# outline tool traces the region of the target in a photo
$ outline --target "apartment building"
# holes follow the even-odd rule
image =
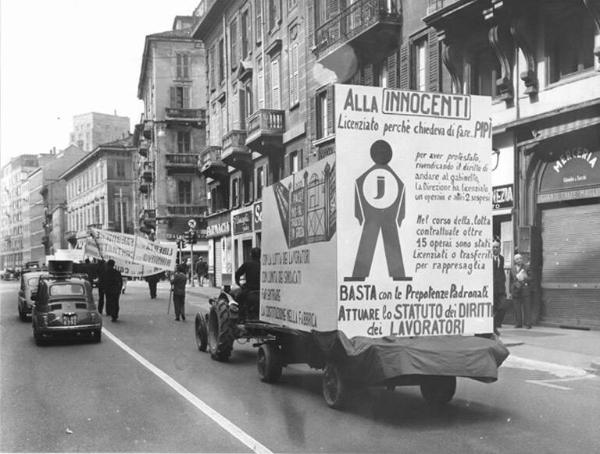
[[[135,186],[133,162],[137,149],[133,144],[133,137],[115,141],[99,146],[71,166],[58,177],[65,181],[66,203],[66,240],[74,247],[78,241],[87,238],[91,227],[133,234],[136,220],[133,214],[136,210]]]
[[[144,102],[144,113],[134,132],[134,141],[138,148],[136,165],[138,212],[140,231],[150,238],[165,241],[175,241],[189,229],[188,222],[193,219],[201,242],[193,248],[205,254],[207,249],[205,237],[207,204],[205,179],[199,171],[198,162],[206,143],[206,77],[204,44],[190,36],[195,17],[189,16],[176,16],[171,30],[146,36],[138,87],[138,98]]]
[[[83,150],[88,152],[94,150],[98,145],[126,138],[130,135],[130,118],[122,116],[93,112],[73,116],[73,130],[70,136],[70,142]]]
[[[76,162],[84,158],[88,154],[76,146],[72,145],[67,148],[55,154],[55,158],[45,163],[29,174],[23,187],[28,193],[26,210],[24,212],[24,220],[28,225],[25,244],[24,263],[34,261],[40,263],[45,263],[46,255],[52,255],[56,249],[65,249],[67,245],[64,235],[64,223],[63,208],[66,202],[65,183],[59,176]]]
[[[307,72],[313,58],[307,43],[306,13],[309,3],[292,0],[240,0],[224,1],[206,0],[200,2],[194,13],[197,20],[192,36],[205,42],[207,54],[208,105],[207,146],[202,155],[201,170],[207,179],[209,210],[207,218],[207,234],[209,241],[209,269],[214,285],[231,284],[233,271],[249,257],[250,249],[261,244],[262,191],[265,186],[305,167],[311,153],[311,142],[308,133],[308,122],[311,106],[307,93]]]

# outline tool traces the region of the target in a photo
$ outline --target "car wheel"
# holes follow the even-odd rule
[[[259,347],[257,358],[257,368],[262,381],[269,383],[273,383],[278,381],[282,374],[282,370],[281,353],[278,345],[272,342],[267,342]]]
[[[456,377],[452,376],[433,376],[429,377],[425,377],[420,386],[422,396],[426,400],[428,404],[440,406],[448,403],[454,396],[456,389]]]

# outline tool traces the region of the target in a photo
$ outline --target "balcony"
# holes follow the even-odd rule
[[[150,191],[150,184],[141,182],[139,186],[139,191],[144,194],[148,194]]]
[[[206,113],[205,109],[177,108],[167,107],[165,110],[166,118],[167,122],[182,124],[186,124],[192,126],[204,128],[206,124]]]
[[[169,153],[164,155],[166,160],[165,165],[167,172],[174,173],[193,173],[197,171],[198,167],[198,160],[200,155],[196,153]]]
[[[223,137],[223,143],[221,155],[221,158],[224,163],[238,169],[245,169],[252,164],[252,152],[246,145],[246,130],[232,130]]]
[[[248,124],[246,144],[249,148],[262,154],[267,154],[282,148],[283,144],[284,122],[284,111],[280,110],[260,109],[248,118]]]
[[[171,204],[166,207],[168,217],[169,216],[205,216],[207,212],[206,206],[186,204]]]
[[[392,0],[358,0],[349,6],[317,28],[315,32],[315,52],[318,62],[329,68],[335,68],[343,63],[348,56],[344,49],[345,44],[352,46],[361,63],[372,63],[381,59],[393,48],[397,46],[401,25],[400,2]]]
[[[153,178],[153,172],[150,170],[144,170],[141,175],[144,182],[152,182]]]
[[[143,124],[143,130],[142,134],[145,139],[150,140],[152,139],[153,125],[153,121],[151,120],[145,120]]]
[[[150,145],[148,141],[144,140],[142,141],[140,141],[138,151],[138,153],[142,156],[147,158],[149,154],[149,147]]]
[[[459,2],[463,0],[428,0],[427,12],[427,16],[438,12],[448,7],[453,4],[454,4]]]
[[[221,159],[221,147],[213,146],[209,146],[202,152],[200,162],[200,168],[199,166],[200,173],[206,177],[219,180],[228,177],[228,171],[227,166]]]

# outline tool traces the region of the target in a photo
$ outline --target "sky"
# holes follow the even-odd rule
[[[200,0],[0,0],[0,166],[4,166],[11,158],[24,154],[46,153],[54,147],[60,151],[68,146],[73,116],[90,112],[97,112],[130,117],[131,129],[139,120],[144,105],[136,97],[145,35],[171,30],[175,15],[191,15]]]

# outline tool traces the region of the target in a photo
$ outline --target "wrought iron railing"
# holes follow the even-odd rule
[[[169,204],[167,208],[168,215],[193,215],[202,216],[206,215],[207,211],[207,207],[202,205],[180,204]]]
[[[429,15],[434,13],[454,3],[456,3],[461,0],[428,0],[427,15]]]
[[[170,153],[165,155],[167,165],[171,166],[196,167],[198,162],[199,155],[196,153]]]
[[[318,27],[315,32],[315,51],[318,56],[337,45],[343,44],[369,28],[378,22],[384,21],[400,23],[400,9],[399,2],[395,0],[358,0]]]
[[[175,118],[192,119],[202,121],[206,121],[206,113],[205,109],[178,108],[168,107],[165,109],[167,118]]]
[[[248,118],[247,136],[251,136],[260,130],[267,134],[283,134],[284,130],[284,111],[280,110],[266,109],[260,109]]]

